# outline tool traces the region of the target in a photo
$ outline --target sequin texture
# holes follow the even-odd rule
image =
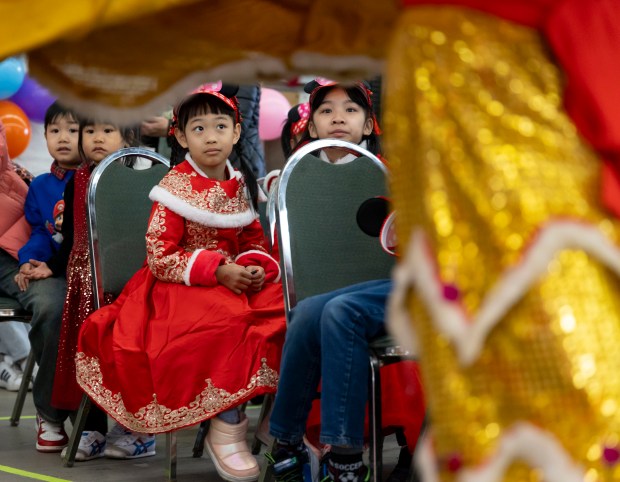
[[[473,364],[465,366],[459,362],[453,342],[433,319],[432,310],[421,294],[422,282],[455,288],[462,313],[471,321],[483,307],[492,288],[526,261],[526,255],[539,252],[540,233],[565,220],[593,229],[617,249],[618,224],[608,218],[598,203],[600,160],[582,140],[561,106],[563,77],[551,61],[537,32],[466,9],[415,7],[402,17],[393,43],[387,71],[385,129],[387,156],[393,169],[392,186],[400,247],[408,245],[414,228],[425,234],[429,244],[427,255],[434,265],[436,280],[412,275],[417,287],[408,303],[418,339],[437,461],[459,457],[458,471],[453,464],[439,464],[440,481],[459,481],[460,467],[478,467],[494,458],[501,441],[518,421],[526,421],[552,434],[571,460],[585,472],[585,480],[620,480],[620,470],[603,459],[605,444],[620,435],[620,382],[616,374],[620,361],[619,278],[596,256],[581,249],[562,249],[544,262],[543,274],[533,281],[507,313],[497,320]],[[522,462],[513,462],[499,481],[543,481],[542,472]]]

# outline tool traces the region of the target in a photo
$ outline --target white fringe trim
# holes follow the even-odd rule
[[[506,471],[515,460],[522,461],[531,467],[542,471],[545,482],[584,482],[585,470],[574,462],[554,436],[549,432],[542,430],[527,422],[519,422],[502,436],[494,456],[478,467],[472,468],[464,468],[457,478],[458,482],[501,482]]]
[[[273,262],[276,266],[278,270],[278,274],[276,278],[271,282],[275,283],[279,282],[281,278],[281,271],[279,263],[270,255],[264,252],[257,250],[249,250],[238,254],[235,258],[236,262],[242,255],[251,253],[254,254],[258,254],[267,258]]]
[[[504,474],[514,461],[519,461],[523,462],[530,467],[542,471],[544,482],[584,482],[585,474],[584,468],[575,463],[560,444],[555,436],[549,432],[541,429],[528,422],[518,422],[505,432],[499,440],[497,448],[493,456],[477,467],[466,467],[460,470],[456,478],[457,482],[500,482],[504,480]],[[424,482],[440,482],[437,466],[436,456],[432,447],[431,437],[426,433],[415,455],[415,461]]]
[[[428,432],[432,431],[428,427],[418,440],[415,452],[414,453],[414,462],[422,481],[425,482],[440,482],[437,464],[436,456],[434,452],[431,434]]]
[[[461,365],[470,366],[479,356],[488,334],[526,293],[534,282],[546,271],[548,264],[558,252],[568,249],[581,249],[598,260],[620,276],[620,250],[595,227],[575,221],[560,220],[551,222],[542,228],[528,249],[524,252],[520,263],[506,271],[484,297],[478,311],[472,320],[468,320],[459,303],[444,299],[443,286],[438,277],[425,235],[421,229],[414,229],[404,258],[395,273],[396,281],[394,291],[397,298],[390,301],[390,311],[389,328],[399,336],[414,336],[409,345],[417,346],[413,330],[407,331],[404,325],[409,324],[406,308],[402,309],[407,288],[413,284],[425,303],[436,328],[450,339],[455,346]],[[399,339],[405,346],[408,341]]]
[[[205,249],[196,249],[192,254],[189,260],[186,268],[183,273],[183,279],[184,283],[188,286],[191,286],[190,279],[191,271],[196,260],[199,255]]]
[[[39,81],[62,100],[63,104],[76,110],[94,117],[108,120],[114,123],[129,124],[140,122],[145,118],[167,111],[189,92],[199,85],[216,80],[228,81],[236,83],[252,83],[259,79],[265,79],[269,80],[293,77],[297,74],[287,68],[283,60],[260,53],[250,52],[245,59],[228,63],[208,70],[193,72],[186,75],[168,89],[141,105],[117,107],[76,95],[74,91],[66,86],[63,82],[58,82],[56,77],[51,77],[42,75],[36,76]],[[68,64],[61,69],[65,75],[71,78],[85,77],[80,71],[88,71],[86,66]],[[150,76],[128,75],[128,81],[137,78],[141,80],[151,80]],[[114,78],[121,77],[120,73],[110,75]]]
[[[232,214],[213,213],[193,206],[159,186],[154,186],[148,197],[154,202],[158,202],[182,217],[209,227],[222,228],[233,228],[244,227],[248,225],[256,219],[256,213],[250,209],[240,213]]]
[[[53,77],[43,74],[34,76],[66,105],[80,112],[116,123],[129,125],[167,110],[198,85],[216,80],[238,83],[254,83],[258,80],[272,82],[276,79],[290,78],[302,75],[321,75],[338,80],[355,80],[372,77],[382,72],[384,62],[364,56],[331,56],[301,51],[290,56],[291,69],[286,64],[288,59],[281,59],[258,52],[248,52],[245,59],[224,64],[211,69],[189,73],[169,88],[143,104],[131,106],[126,105],[117,107],[98,101],[78,95],[57,77]],[[67,64],[62,66],[61,71],[66,77],[79,79],[90,76],[89,68],[78,64]],[[129,83],[133,80],[152,83],[151,89],[156,90],[156,79],[137,74],[126,76]],[[114,72],[110,77],[116,79],[123,75]],[[95,81],[105,80],[100,72]]]
[[[346,56],[334,56],[308,51],[299,51],[292,54],[290,58],[291,64],[295,70],[303,74],[308,73],[319,74],[336,80],[345,81],[349,80],[354,81],[363,78],[368,78],[380,74],[384,71],[385,61],[367,56],[360,55]]]
[[[404,258],[401,263],[397,264],[392,271],[393,288],[387,300],[386,313],[386,327],[388,331],[400,346],[411,353],[415,358],[419,353],[419,349],[417,337],[413,329],[413,325],[410,320],[407,299],[409,294],[413,289],[413,278],[416,271],[411,269],[412,264],[408,258]]]

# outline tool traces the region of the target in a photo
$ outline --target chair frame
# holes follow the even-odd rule
[[[99,181],[108,165],[124,157],[135,156],[148,159],[162,164],[169,168],[170,161],[156,152],[143,148],[123,148],[102,160],[93,172],[89,181],[86,202],[89,244],[89,253],[92,269],[93,291],[95,297],[94,304],[95,310],[101,308],[104,303],[104,296],[101,261],[99,257],[99,238],[97,234],[97,217],[95,209],[91,211],[90,207],[95,205],[96,192]],[[73,466],[81,434],[92,403],[88,396],[84,394],[77,414],[69,442],[67,452],[63,460],[65,466],[69,467]],[[176,435],[169,431],[166,435],[167,452],[166,469],[168,480],[172,481],[176,480]]]
[[[10,426],[18,426],[25,401],[29,388],[35,363],[34,354],[31,349],[26,364],[22,377],[22,381],[14,404],[10,421]],[[3,299],[15,304],[17,306],[11,307],[4,306],[0,308],[0,322],[15,321],[26,323],[30,322],[32,318],[32,314],[23,308],[16,299],[6,296],[0,296]]]
[[[372,153],[356,144],[336,139],[324,139],[314,141],[302,147],[291,156],[282,170],[277,189],[277,205],[272,204],[273,208],[268,209],[270,213],[275,211],[277,231],[280,241],[280,256],[283,269],[282,277],[284,285],[285,310],[288,318],[288,313],[297,303],[297,298],[293,281],[293,273],[291,245],[291,240],[289,232],[288,213],[286,205],[286,191],[291,173],[297,164],[307,155],[319,150],[332,147],[343,148],[354,152],[360,156],[367,157],[382,170],[387,178],[388,172],[384,164]]]
[[[298,163],[307,155],[321,149],[333,147],[344,148],[357,154],[368,158],[381,169],[388,179],[388,170],[381,160],[369,151],[355,144],[345,141],[334,139],[324,139],[311,142],[298,150],[291,156],[281,173],[277,190],[277,204],[270,199],[269,212],[271,216],[275,212],[277,229],[280,242],[280,249],[286,314],[288,322],[290,310],[297,304],[297,297],[294,284],[294,271],[292,263],[291,238],[289,231],[288,212],[286,204],[286,192],[291,173]],[[382,459],[383,439],[381,431],[382,424],[381,415],[381,385],[380,370],[381,366],[411,358],[409,353],[403,352],[399,347],[393,346],[388,348],[371,342],[369,346],[369,364],[370,362],[368,407],[369,423],[369,459],[372,469],[372,481],[379,482],[382,478],[383,463]]]

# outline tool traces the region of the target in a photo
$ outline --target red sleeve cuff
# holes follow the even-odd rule
[[[218,284],[215,274],[216,269],[225,262],[225,257],[218,253],[209,250],[199,249],[193,253],[189,261],[186,269],[183,275],[183,279],[186,285],[214,286]]]
[[[235,259],[236,263],[242,266],[249,266],[253,265],[260,266],[265,270],[265,281],[275,283],[280,281],[280,267],[277,261],[267,253],[257,250],[249,250],[238,255]]]

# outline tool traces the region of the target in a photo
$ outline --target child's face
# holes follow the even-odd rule
[[[94,124],[84,126],[82,133],[82,148],[87,159],[97,164],[106,157],[118,150],[127,146],[120,132],[117,127],[111,124]]]
[[[57,116],[46,128],[45,135],[48,150],[50,154],[58,163],[60,167],[67,168],[75,168],[80,162],[80,158],[78,150],[78,142],[79,126],[77,121],[68,115]]]
[[[231,116],[214,113],[204,113],[190,118],[183,131],[176,129],[175,134],[181,146],[188,149],[193,160],[204,173],[211,178],[224,180],[226,161],[230,155],[234,146],[239,139],[241,126],[233,122]]]
[[[335,87],[326,95],[324,100],[312,115],[308,125],[309,133],[311,137],[320,139],[333,138],[347,141],[358,144],[362,141],[363,136],[371,134],[373,127],[373,122],[371,118],[367,118],[365,110],[359,105],[352,101],[344,89],[339,87]]]

